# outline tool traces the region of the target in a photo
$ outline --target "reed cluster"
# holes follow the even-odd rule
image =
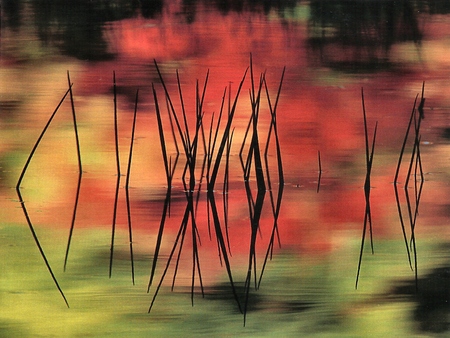
[[[174,174],[177,166],[183,163],[181,180],[185,198],[185,208],[176,237],[155,288],[148,312],[152,310],[158,294],[171,266],[175,265],[171,283],[173,291],[180,263],[180,258],[188,237],[192,245],[191,301],[194,305],[195,286],[197,282],[200,287],[201,295],[205,296],[199,251],[202,241],[199,230],[204,224],[199,224],[196,217],[203,188],[206,184],[207,231],[210,240],[216,242],[220,263],[225,269],[228,277],[230,290],[243,317],[245,325],[251,287],[259,290],[268,261],[272,259],[275,244],[281,245],[278,224],[285,183],[281,148],[277,123],[277,110],[285,72],[283,68],[275,99],[270,96],[265,71],[257,77],[254,73],[251,54],[250,64],[244,73],[233,98],[231,94],[231,84],[224,87],[219,114],[205,112],[205,96],[208,86],[209,70],[202,85],[196,80],[195,105],[195,125],[189,126],[180,78],[177,70],[177,94],[170,93],[156,60],[154,65],[159,77],[159,83],[151,87],[167,186],[155,245],[147,290],[149,292],[154,284],[158,267],[161,263],[161,248],[165,231],[166,222],[170,215]],[[424,84],[420,103],[416,109],[416,97],[399,157],[394,180],[394,189],[400,221],[410,268],[414,270],[417,289],[417,258],[415,228],[424,179],[420,151],[420,128],[424,115]],[[250,76],[248,123],[239,150],[239,158],[242,171],[242,182],[245,188],[248,210],[250,234],[247,272],[244,285],[244,300],[238,293],[230,258],[232,254],[228,229],[230,152],[235,143],[233,122],[245,81]],[[66,270],[75,223],[83,172],[75,108],[70,77],[67,72],[68,89],[47,122],[30,153],[17,182],[16,189],[20,204],[35,242],[56,286],[68,307],[68,302],[52,270],[37,236],[21,194],[21,185],[29,165],[43,137],[63,102],[70,97],[78,162],[78,182],[64,261],[64,270]],[[372,255],[374,253],[371,208],[370,203],[371,179],[378,122],[374,126],[373,140],[369,140],[363,89],[361,90],[364,125],[366,170],[364,187],[365,209],[363,229],[355,287],[358,287],[367,230],[369,230]],[[111,231],[109,266],[109,278],[113,269],[116,222],[121,178],[119,147],[116,77],[113,71],[114,128],[116,167],[117,175]],[[132,226],[132,213],[129,190],[137,116],[139,88],[136,94],[125,185],[132,284],[135,284]],[[261,234],[260,221],[268,192],[273,221],[270,237],[263,261],[258,272],[257,259],[258,234]],[[404,188],[409,224],[409,239],[398,187],[399,174],[412,126],[414,131],[412,148]],[[267,134],[261,132],[259,125],[263,101],[268,107],[270,123]],[[275,149],[276,167],[276,179],[272,180],[273,173],[269,170],[269,149]],[[321,154],[319,149],[317,194],[320,188],[322,172]],[[414,179],[414,198],[412,203],[408,188],[412,175]],[[173,139],[169,142],[176,148],[175,157],[170,156],[168,136]],[[223,195],[221,207],[216,198],[218,191]],[[163,100],[157,89],[158,84],[163,88]],[[175,109],[174,100],[179,100],[179,109]],[[251,177],[255,177],[255,183],[251,183]]]

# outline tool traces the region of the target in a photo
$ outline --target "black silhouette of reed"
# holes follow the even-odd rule
[[[321,163],[320,150],[318,152],[318,178],[317,189],[317,193],[319,193],[320,186],[322,173],[322,167]]]
[[[195,127],[189,126],[183,96],[179,73],[176,71],[178,96],[181,103],[181,118],[176,111],[157,63],[154,61],[164,93],[167,113],[176,154],[174,159],[168,155],[165,130],[157,92],[152,82],[152,88],[167,186],[155,247],[147,291],[149,292],[155,278],[158,263],[161,259],[161,247],[167,218],[170,217],[170,208],[174,175],[180,154],[185,156],[182,178],[186,205],[176,237],[147,312],[151,311],[171,264],[174,268],[171,286],[174,290],[184,244],[190,240],[192,245],[191,303],[194,304],[194,290],[197,282],[204,297],[204,291],[200,263],[199,250],[201,239],[196,218],[204,176],[206,179],[206,199],[209,239],[216,241],[220,263],[225,266],[232,293],[244,320],[245,327],[249,307],[251,282],[253,274],[255,290],[259,290],[268,261],[272,260],[275,242],[281,247],[278,224],[284,189],[284,177],[282,157],[277,122],[277,109],[286,69],[283,69],[275,100],[272,106],[265,72],[260,74],[259,83],[254,77],[252,57],[250,54],[250,65],[245,71],[233,101],[231,97],[231,86],[225,87],[219,114],[212,114],[209,126],[205,123],[204,101],[209,75],[208,69],[202,90],[196,81]],[[233,122],[239,97],[249,71],[251,86],[249,90],[251,113],[239,152],[248,207],[251,231],[243,300],[239,298],[230,263],[231,249],[228,228],[230,157],[234,134]],[[416,96],[398,160],[394,181],[395,196],[409,263],[415,274],[416,292],[418,288],[418,266],[415,230],[424,181],[420,146],[421,138],[420,129],[424,114],[424,82],[419,105]],[[67,71],[69,88],[50,117],[30,153],[16,185],[16,190],[21,206],[34,240],[57,288],[69,308],[68,302],[52,270],[32,224],[21,193],[21,185],[29,165],[51,122],[66,98],[70,97],[77,152],[79,174],[74,206],[64,262],[64,271],[66,267],[76,219],[82,176],[81,153],[71,79]],[[374,126],[373,140],[369,141],[368,128],[363,89],[361,93],[364,123],[366,170],[364,186],[365,212],[355,287],[357,289],[360,275],[367,230],[369,230],[372,255],[374,252],[371,207],[370,202],[371,179],[378,122]],[[121,177],[119,151],[118,118],[116,77],[113,73],[115,156],[117,172],[111,239],[109,266],[109,276],[111,279],[114,251],[114,244],[119,191]],[[130,196],[130,179],[136,127],[139,90],[137,90],[135,102],[125,188],[126,196],[132,281],[135,285],[135,273]],[[258,232],[262,238],[260,223],[267,191],[269,193],[273,224],[261,271],[257,277],[257,246]],[[407,216],[403,216],[398,189],[399,173],[412,128],[414,128],[414,140],[404,185]],[[270,123],[264,150],[262,146],[259,124],[261,101],[265,91],[270,115]],[[223,217],[219,213],[216,200],[215,189],[220,169],[224,167],[222,187]],[[271,180],[274,175],[269,164],[269,149],[274,143],[276,151],[277,179]],[[317,194],[320,189],[322,171],[321,154],[318,150],[318,169]],[[410,198],[408,188],[414,176],[414,197]],[[223,112],[228,93],[228,114]],[[200,159],[202,147],[204,152],[202,164]],[[180,138],[183,151],[177,145]],[[404,225],[409,220],[410,230]],[[274,188],[278,184],[276,198]],[[256,178],[254,183],[249,177]],[[221,125],[226,118],[225,126]]]
[[[131,211],[129,191],[130,190],[129,186],[131,170],[132,157],[134,141],[136,123],[137,109],[139,92],[139,88],[136,92],[135,107],[134,111],[133,120],[131,139],[130,144],[129,157],[127,171],[125,188],[126,194],[127,215],[128,223],[128,229],[129,237],[130,253],[131,269],[133,286],[135,282],[134,261],[133,252],[132,227],[131,216]]]
[[[229,189],[229,159],[234,132],[234,128],[231,134],[227,143],[226,157],[225,164],[224,178],[223,187],[223,197],[224,219],[224,224],[227,242],[229,253],[231,257],[231,251],[231,247],[229,238],[228,227],[228,213],[229,207],[228,209],[229,201],[229,193],[228,195]]]
[[[251,123],[251,138],[250,145],[244,170],[244,178],[245,186],[249,208],[249,212],[251,227],[251,234],[247,274],[245,282],[244,324],[245,327],[252,271],[254,275],[255,289],[257,289],[256,252],[256,245],[257,235],[260,230],[259,224],[263,207],[266,190],[266,186],[263,169],[258,129],[258,122],[261,94],[264,82],[265,73],[261,74],[257,92],[255,92],[255,85],[253,71],[252,57],[250,54],[250,71],[251,85],[250,96],[252,112]],[[250,186],[249,179],[252,161],[254,164],[257,188],[257,194],[254,199]]]
[[[113,71],[113,92],[114,98],[113,96],[114,104],[114,127],[115,143],[116,165],[116,173],[117,177],[115,194],[114,203],[111,238],[110,253],[109,276],[111,279],[113,261],[115,233],[117,212],[120,183],[121,176],[120,165],[119,147],[118,138],[118,123],[117,100],[117,93],[116,82],[115,71]]]
[[[274,222],[271,235],[259,279],[257,288],[259,289],[268,259],[272,260],[275,235],[277,236],[279,248],[281,245],[278,229],[278,220],[281,204],[284,188],[284,180],[283,167],[281,155],[281,150],[278,136],[276,111],[283,81],[285,72],[285,68],[284,67],[274,106],[272,106],[266,81],[264,78],[264,84],[266,92],[268,104],[271,116],[271,121],[264,155],[266,167],[266,172],[268,188],[271,203]],[[278,172],[278,185],[279,185],[276,203],[274,201],[268,161],[268,151],[272,132],[273,132],[275,140]]]
[[[173,175],[176,165],[178,159],[178,155],[172,168],[171,160],[168,161],[167,157],[167,153],[163,127],[161,117],[157,96],[157,95],[154,87],[152,83],[152,89],[155,103],[155,107],[158,125],[159,135],[165,170],[167,183],[167,191],[166,196],[164,202],[164,206],[160,223],[156,245],[154,254],[153,259],[151,272],[147,292],[149,292],[155,273],[163,234],[165,222],[167,215],[170,203],[171,195],[171,188]],[[172,130],[173,132],[173,126],[171,123]],[[169,114],[170,117],[170,111]]]
[[[369,224],[370,237],[372,254],[374,253],[373,242],[372,221],[370,205],[370,178],[372,167],[376,136],[378,122],[376,122],[372,144],[371,151],[369,151],[369,147],[368,132],[363,89],[361,89],[362,105],[363,109],[364,125],[365,137],[366,159],[366,175],[364,187],[365,201],[365,213],[363,231],[362,235],[360,252],[357,273],[355,287],[357,290],[362,260],[365,239],[367,227]]]
[[[214,189],[219,169],[223,154],[228,143],[231,127],[236,108],[237,102],[245,79],[248,71],[248,68],[247,68],[240,83],[232,106],[229,112],[227,123],[223,132],[222,137],[212,168],[208,183],[207,196],[213,218],[214,228],[221,258],[222,258],[226,268],[234,298],[235,298],[240,312],[242,313],[242,309],[238,297],[234,281],[232,275],[231,267],[228,256],[226,245],[221,227],[215,200]],[[212,152],[209,156],[213,156]]]
[[[399,195],[398,190],[398,178],[400,170],[402,160],[408,138],[409,133],[415,113],[418,94],[415,99],[410,119],[400,153],[396,171],[394,179],[394,189],[399,217],[401,225],[407,253],[409,264],[412,270],[412,265],[411,256],[409,248],[408,241],[401,208]]]
[[[208,80],[209,72],[207,73],[201,97],[199,93],[198,80],[196,87],[196,125],[194,137],[191,139],[184,106],[182,98],[182,92],[178,74],[177,73],[178,86],[183,115],[183,119],[185,123],[185,131],[183,132],[180,125],[169,94],[165,85],[164,80],[155,61],[155,64],[168,101],[171,109],[171,112],[176,122],[180,136],[182,140],[185,152],[186,160],[186,164],[184,168],[182,179],[185,191],[187,202],[183,219],[181,223],[176,242],[173,247],[162,276],[149,309],[150,312],[163,281],[174,254],[178,246],[178,252],[172,284],[172,290],[175,282],[184,241],[189,221],[191,221],[192,238],[193,250],[192,248],[193,262],[192,272],[191,299],[193,305],[195,278],[197,272],[199,281],[203,295],[203,286],[198,251],[198,247],[200,240],[195,218],[194,203],[194,197],[196,181],[195,177],[198,142],[202,126],[203,114],[203,104]],[[163,133],[159,111],[157,114],[161,140],[161,144],[164,150]],[[158,106],[156,92],[153,87],[155,101],[155,105]],[[149,285],[149,290],[154,274],[154,268],[152,268],[152,274]],[[163,221],[161,222],[160,231],[162,236]],[[156,261],[154,257],[154,266],[156,265]],[[166,165],[166,176],[168,171]],[[158,235],[158,242],[160,237]]]
[[[222,99],[221,106],[216,126],[214,132],[214,137],[212,137],[213,133],[214,112],[211,119],[207,151],[207,185],[209,190],[210,184],[211,167],[219,133],[219,130],[222,119],[224,107],[225,100],[227,92],[227,88],[225,87]],[[231,255],[231,248],[228,233],[228,229],[227,202],[227,196],[225,196],[225,192],[228,187],[227,179],[228,171],[228,166],[230,146],[230,139],[232,139],[232,136],[228,135],[226,146],[227,151],[225,155],[226,157],[225,173],[223,189],[224,196],[223,200],[224,206],[224,211],[225,233],[227,244],[229,254]],[[211,240],[211,234],[210,201],[207,197],[208,230],[209,236]],[[218,253],[221,265],[222,265],[222,258],[221,254],[220,245],[217,240],[218,248]],[[228,94],[229,98],[228,107],[229,112],[228,115],[228,120],[230,117],[230,94],[231,94],[229,89]]]
[[[414,144],[407,176],[405,184],[405,195],[406,197],[411,230],[410,245],[414,258],[414,268],[416,292],[418,291],[418,270],[417,253],[415,232],[416,220],[418,213],[421,192],[423,185],[423,174],[420,155],[420,128],[421,122],[424,118],[424,114],[423,109],[425,100],[424,95],[424,89],[425,83],[423,83],[421,101],[417,110],[419,115],[414,114],[414,123],[415,129]],[[415,192],[415,199],[414,212],[412,212],[412,207],[410,203],[408,188],[409,181],[413,165],[415,164],[414,182]],[[417,171],[420,170],[421,178],[420,189],[417,188]]]
[[[166,104],[169,118],[171,129],[171,131],[174,143],[176,150],[177,155],[181,154],[180,153],[177,140],[175,133],[174,126],[172,118],[171,110],[169,104],[169,102],[167,96],[166,97]]]
[[[165,83],[162,79],[162,75],[157,64],[156,60],[154,60],[155,67],[156,69],[165,93],[166,100],[168,101],[169,109],[170,107],[170,112],[174,118],[176,126],[179,132],[183,147],[185,154],[189,153],[188,146],[186,142],[185,135],[182,131],[179,121],[176,114],[175,115],[175,110],[171,99],[167,89]],[[174,139],[175,137],[175,132],[174,134]]]
[[[21,207],[26,219],[36,245],[55,284],[59,292],[63,298],[65,303],[68,308],[69,304],[54,274],[43,250],[33,226],[20,191],[22,182],[29,165],[42,139],[54,117],[67,96],[71,90],[72,85],[69,81],[69,87],[52,114],[37,140],[30,153],[20,175],[17,183],[15,188],[18,196]]]
[[[174,160],[168,155],[164,125],[157,92],[152,83],[152,90],[155,106],[161,148],[167,184],[167,189],[158,232],[147,291],[149,292],[155,278],[167,217],[170,217],[170,206],[173,178],[180,153],[177,142],[179,137],[184,151],[185,162],[181,179],[183,184],[186,201],[186,206],[176,238],[153,296],[148,312],[151,311],[171,263],[175,263],[172,281],[172,291],[174,288],[184,244],[189,236],[192,244],[192,262],[191,303],[194,304],[194,291],[197,280],[203,297],[204,293],[200,264],[199,249],[201,239],[197,226],[196,215],[199,202],[203,177],[206,177],[207,193],[208,230],[210,239],[217,242],[220,263],[225,265],[231,290],[238,306],[239,311],[244,314],[244,326],[249,300],[251,279],[253,274],[255,289],[259,288],[267,261],[272,258],[275,235],[281,248],[278,230],[278,220],[284,185],[283,167],[281,157],[280,143],[278,137],[276,113],[285,71],[283,70],[275,102],[272,107],[264,72],[260,75],[258,84],[254,79],[252,59],[250,54],[250,65],[244,72],[233,101],[231,97],[231,84],[224,89],[221,107],[218,115],[212,114],[209,127],[205,128],[203,106],[209,75],[207,71],[203,88],[199,90],[199,81],[196,82],[195,131],[191,130],[188,122],[179,75],[177,70],[178,95],[181,103],[182,119],[181,123],[156,61],[154,62],[164,94],[173,142],[177,152]],[[251,235],[249,249],[248,272],[244,286],[245,292],[244,308],[239,299],[230,264],[231,246],[228,231],[228,207],[230,156],[234,133],[232,124],[240,94],[249,69],[251,74],[251,86],[249,93],[251,108],[251,115],[240,153],[250,217]],[[69,306],[44,253],[33,227],[20,192],[20,186],[28,166],[42,138],[56,113],[66,97],[70,95],[77,150],[79,175],[75,203],[65,256],[64,269],[66,268],[74,229],[82,176],[81,154],[72,89],[68,72],[69,88],[47,123],[30,154],[21,174],[16,188],[22,208],[35,241],[58,289],[67,305]],[[117,174],[111,235],[109,266],[109,276],[111,279],[114,254],[114,246],[121,176],[119,146],[117,92],[116,75],[113,70],[114,130],[116,174]],[[261,235],[260,222],[267,187],[270,195],[273,218],[273,229],[261,273],[257,279],[256,251],[257,233]],[[133,285],[135,284],[135,269],[133,249],[132,216],[130,197],[130,181],[136,128],[139,93],[139,88],[136,93],[125,185],[130,252],[131,274]],[[265,90],[270,112],[270,125],[264,152],[261,147],[258,126],[261,98]],[[278,173],[278,194],[276,199],[273,194],[268,160],[269,146],[271,139],[275,142]],[[221,185],[223,198],[223,225],[219,214],[215,198],[215,188],[220,167],[224,168],[223,181]],[[252,171],[256,178],[257,194],[253,195],[250,178]],[[199,146],[204,152],[204,157],[201,165],[197,165],[199,155]],[[224,114],[226,95],[228,94],[228,113]],[[245,159],[243,153],[247,139],[248,143]],[[221,125],[225,115],[227,119],[225,126]],[[263,158],[266,171],[264,175]]]
[[[424,94],[424,88],[425,84],[423,82],[421,98],[419,105],[416,110],[417,96],[416,96],[410,118],[406,133],[400,153],[394,181],[394,187],[398,212],[403,234],[408,257],[409,264],[415,275],[415,281],[416,293],[418,290],[418,270],[417,253],[415,231],[416,222],[418,214],[420,199],[424,182],[424,178],[420,150],[420,139],[421,141],[420,130],[421,122],[424,118],[424,114],[423,109],[425,101]],[[405,198],[407,206],[407,213],[410,225],[410,238],[408,242],[404,220],[397,186],[398,182],[398,178],[403,156],[411,127],[414,121],[414,142],[404,186],[405,194]],[[414,176],[414,205],[412,205],[408,189],[411,175]],[[414,260],[414,267],[412,262],[411,253]],[[420,185],[418,187],[418,181],[420,181]],[[414,174],[413,173],[414,166]]]
[[[77,126],[76,116],[71,83],[70,79],[69,70],[67,74],[71,104],[73,120],[74,130],[77,150],[78,170],[79,173],[75,200],[74,207],[70,229],[68,239],[67,245],[64,262],[64,272],[66,269],[70,246],[74,228],[75,223],[80,192],[81,183],[83,171],[82,168],[81,155],[79,138]]]

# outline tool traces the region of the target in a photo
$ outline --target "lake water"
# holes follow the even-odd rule
[[[1,194],[0,249],[2,258],[0,282],[0,336],[211,337],[231,336],[256,337],[404,337],[447,336],[450,323],[449,198],[450,140],[450,6],[441,1],[100,1],[21,1],[2,1],[2,29],[0,81],[0,190]],[[70,308],[63,301],[30,229],[34,232]],[[171,180],[168,184],[160,136],[163,136]],[[75,112],[82,172],[79,165],[72,104]],[[207,187],[217,162],[216,185]],[[148,293],[147,289],[154,261],[155,277]],[[189,140],[187,157],[181,138]],[[276,125],[270,116],[276,102]],[[134,111],[137,121],[132,138]],[[223,139],[222,158],[217,157]],[[354,290],[359,266],[358,290]],[[157,109],[162,119],[158,129]],[[48,129],[44,128],[56,109]],[[268,251],[273,258],[264,263]],[[68,73],[72,86],[69,94]]]

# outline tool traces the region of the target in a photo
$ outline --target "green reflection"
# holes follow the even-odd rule
[[[197,294],[194,308],[190,304],[190,288],[181,286],[170,292],[170,285],[165,285],[151,314],[146,314],[151,295],[146,293],[146,286],[152,258],[144,252],[148,249],[136,245],[136,286],[131,286],[127,245],[117,246],[115,275],[108,279],[109,234],[102,230],[79,230],[80,241],[74,242],[71,260],[66,273],[62,273],[65,232],[39,229],[43,245],[72,307],[66,309],[40,261],[39,255],[25,227],[13,225],[5,225],[0,228],[0,253],[3,258],[0,282],[0,336],[30,336],[163,337],[223,337],[230,336],[253,337],[296,337],[300,335],[312,337],[419,337],[421,332],[445,333],[448,326],[448,305],[440,299],[441,307],[433,307],[433,298],[427,296],[431,291],[438,292],[448,285],[448,246],[438,246],[425,239],[419,249],[429,266],[437,266],[435,270],[424,271],[419,280],[425,291],[417,297],[412,293],[414,280],[405,260],[402,240],[385,240],[378,243],[378,254],[366,257],[367,262],[362,271],[363,277],[359,291],[353,290],[358,236],[351,236],[347,245],[329,255],[316,256],[300,255],[285,250],[273,258],[275,262],[267,270],[260,291],[251,291],[251,303],[245,329],[242,325],[242,315],[236,311],[236,305],[227,284],[227,277],[224,270],[218,282],[207,286],[204,300]],[[118,233],[118,242],[126,238],[126,232]],[[236,276],[244,278],[245,270]],[[427,314],[434,319],[426,322]],[[438,288],[430,287],[436,284],[440,283]]]

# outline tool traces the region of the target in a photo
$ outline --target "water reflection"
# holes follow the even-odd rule
[[[15,31],[20,27],[21,23],[21,19],[22,3],[21,1],[7,0],[2,2],[2,11],[5,19],[1,21],[3,26],[9,27]]]
[[[331,322],[328,333],[344,332],[341,336],[364,335],[368,327],[376,328],[383,316],[363,297],[377,288],[389,289],[393,279],[415,280],[410,270],[392,183],[414,99],[426,79],[426,105],[420,145],[424,185],[415,232],[418,247],[419,283],[436,267],[435,247],[422,245],[428,236],[432,243],[445,240],[448,221],[448,67],[447,48],[448,6],[438,1],[367,2],[295,1],[78,1],[72,2],[6,1],[3,7],[1,82],[11,84],[0,88],[1,129],[1,184],[3,219],[0,240],[29,239],[29,234],[12,235],[25,224],[16,199],[10,191],[37,136],[66,88],[66,69],[70,69],[78,118],[83,171],[79,202],[67,272],[62,275],[62,257],[73,211],[78,171],[70,105],[63,105],[27,172],[21,192],[48,257],[70,301],[76,292],[89,305],[88,294],[99,292],[106,302],[120,293],[130,280],[129,239],[120,232],[128,227],[125,200],[118,200],[114,269],[111,280],[102,280],[96,290],[92,279],[107,275],[107,257],[111,256],[109,238],[117,183],[114,141],[112,72],[117,73],[118,129],[120,159],[129,156],[135,93],[139,87],[139,113],[134,142],[132,171],[127,189],[133,220],[136,286],[147,285],[150,273],[159,281],[179,230],[186,233],[182,254],[177,246],[173,261],[179,261],[176,293],[169,297],[163,286],[151,318],[166,318],[165,332],[185,332],[195,320],[181,324],[179,310],[186,316],[208,318],[226,330],[237,321],[241,333],[242,318],[233,315],[238,311],[226,269],[219,264],[228,254],[237,296],[242,306],[248,298],[249,326],[289,322],[295,328],[289,335],[296,336],[311,322],[310,332],[321,333],[319,322]],[[255,88],[272,100],[258,107],[260,116],[255,133],[250,118],[258,91],[253,92],[249,76],[244,83],[224,153],[214,195],[206,192],[209,176],[206,168],[214,166],[208,141],[220,111],[225,89],[234,97],[252,51],[255,73],[264,73],[264,82],[254,77]],[[379,121],[370,187],[375,255],[364,255],[358,294],[353,292],[364,217],[364,132],[360,93],[363,86],[369,126]],[[166,97],[153,62],[156,58],[171,97],[178,97],[177,68],[191,134],[190,152],[180,143],[186,132],[177,132],[178,150],[170,126]],[[199,296],[194,310],[182,294],[202,291],[192,284],[192,271],[197,278],[201,261],[206,303]],[[150,300],[134,289],[136,304],[127,300],[123,309],[134,314],[147,311]],[[196,110],[196,79],[203,79],[210,69],[202,115]],[[20,257],[7,270],[22,274],[29,270],[29,260],[8,245],[0,246]],[[163,160],[152,83],[158,95],[167,152]],[[249,274],[260,273],[270,256],[275,260],[266,266],[259,291],[249,291]],[[272,116],[282,67],[287,66],[277,108],[277,119]],[[194,129],[202,125],[196,161],[192,159]],[[395,303],[395,315],[409,319],[408,306]],[[40,273],[36,289],[43,287],[49,298],[48,276]],[[401,336],[414,334],[414,329],[396,328]],[[268,320],[264,309],[274,309],[276,319]],[[249,174],[256,164],[267,170]],[[356,325],[363,315],[362,306],[370,315]],[[206,333],[218,333],[200,323]],[[214,238],[215,229],[223,234],[221,239]],[[30,242],[26,249],[30,256],[34,248]],[[401,173],[400,182],[405,182],[408,173]],[[400,201],[402,210],[409,209],[406,202]],[[95,310],[110,309],[102,303]],[[120,313],[121,318],[131,318],[129,313]],[[250,126],[250,135],[245,139],[246,127]],[[270,143],[267,157],[262,151]],[[318,154],[321,162],[319,185]],[[42,298],[31,302],[40,306]],[[255,147],[256,134],[261,146]],[[58,231],[57,240],[49,235]]]
[[[398,3],[390,1],[311,1],[310,6],[311,15],[308,25],[308,41],[314,53],[313,58],[325,65],[333,68],[355,72],[367,72],[384,70],[392,67],[392,61],[389,54],[393,45],[398,42],[413,41],[419,48],[423,33],[418,16],[419,11],[416,4],[410,1],[402,1]]]
[[[390,292],[389,296],[399,297],[402,300],[417,302],[413,313],[415,320],[420,324],[420,331],[432,333],[448,333],[450,326],[448,319],[450,312],[450,307],[447,300],[450,299],[450,292],[448,286],[450,282],[450,267],[447,262],[446,265],[435,269],[418,280],[420,287],[420,291],[416,292],[416,283],[409,281],[401,281],[397,282],[395,287]]]

